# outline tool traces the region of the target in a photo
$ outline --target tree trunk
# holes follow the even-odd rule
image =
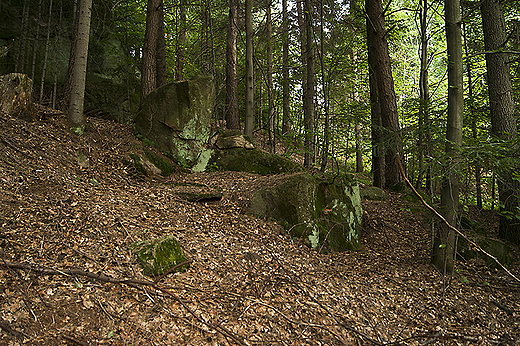
[[[60,6],[59,17],[56,34],[57,38],[57,39],[55,47],[56,56],[54,70],[53,88],[52,99],[52,108],[55,109],[56,107],[57,84],[58,74],[59,58],[59,54],[61,47],[61,31],[60,29],[62,24],[63,0],[60,0]]]
[[[274,98],[273,73],[273,64],[272,41],[272,34],[271,11],[271,0],[267,0],[266,19],[267,48],[267,78],[268,86],[267,84],[268,94],[268,123],[269,143],[270,153],[275,153],[275,121]]]
[[[28,24],[29,12],[29,8],[28,1],[24,0],[22,19],[19,38],[18,47],[17,57],[15,65],[15,72],[25,73],[25,61],[26,41]]]
[[[42,0],[39,0],[38,7],[38,15],[36,23],[36,29],[35,40],[33,46],[33,52],[31,72],[31,79],[34,81],[35,72],[36,58],[38,50],[39,42],[39,36],[40,28]]]
[[[402,141],[399,129],[397,106],[387,40],[387,32],[385,28],[385,19],[381,0],[366,0],[367,24],[367,32],[368,50],[371,57],[368,61],[373,63],[370,67],[373,71],[381,113],[381,124],[384,129],[385,145],[385,154],[384,187],[390,188],[401,181],[400,173],[397,163],[397,155],[402,155]]]
[[[363,160],[362,151],[362,141],[361,126],[360,124],[356,124],[355,128],[356,138],[356,173],[362,173],[364,170]]]
[[[92,0],[81,0],[79,6],[79,12],[77,36],[75,40],[76,44],[72,75],[72,82],[70,99],[70,103],[68,111],[68,124],[70,129],[75,132],[80,133],[84,132],[85,122],[85,116],[83,112],[84,106],[84,97],[88,49],[90,29],[91,13]]]
[[[445,21],[447,42],[448,66],[448,106],[446,140],[446,153],[449,161],[445,163],[445,176],[441,190],[441,210],[445,218],[452,226],[457,227],[458,219],[460,178],[457,172],[459,168],[460,160],[459,148],[462,143],[463,111],[464,106],[463,89],[463,69],[461,23],[460,4],[459,0],[445,0]],[[434,239],[432,255],[432,262],[443,275],[453,275],[456,249],[456,234],[442,223]]]
[[[419,113],[418,122],[419,132],[417,156],[418,164],[418,173],[416,187],[423,188],[424,179],[426,176],[426,187],[429,192],[431,180],[429,165],[425,166],[425,153],[427,162],[431,156],[429,152],[431,146],[430,139],[429,102],[430,104],[428,71],[428,36],[427,32],[428,28],[427,24],[428,14],[428,0],[420,0],[421,4],[420,15],[420,34],[421,38],[420,61],[421,65],[420,69],[419,84]]]
[[[385,146],[382,128],[381,111],[378,94],[377,83],[374,71],[370,66],[375,66],[374,55],[369,48],[368,52],[369,68],[370,102],[371,106],[371,133],[372,155],[372,163],[373,185],[380,188],[384,188],[385,184]],[[371,31],[367,31],[369,35]],[[370,42],[370,38],[368,38],[368,42]],[[367,27],[369,24],[367,20]]]
[[[314,100],[314,83],[315,85],[314,76],[314,56],[313,43],[312,20],[312,12],[313,12],[311,0],[305,0],[304,5],[304,17],[306,33],[306,53],[307,65],[306,76],[307,84],[305,97],[306,101],[304,112],[305,141],[304,144],[305,148],[304,165],[306,168],[310,168],[314,165],[315,157],[314,130],[314,119],[315,115]]]
[[[226,56],[226,102],[227,106],[226,115],[226,127],[229,129],[240,129],[238,106],[238,91],[237,68],[237,14],[238,0],[230,0],[229,5],[229,12],[227,33]]]
[[[517,136],[516,118],[515,120],[510,67],[508,54],[500,51],[505,49],[507,37],[503,7],[499,0],[486,0],[481,3],[481,9],[484,37],[485,48],[487,52],[486,57],[487,77],[491,116],[492,134],[497,138],[504,140],[515,140]],[[518,167],[514,167],[510,170],[504,170],[498,173],[498,189],[501,209],[499,237],[520,245],[520,224],[518,208],[520,204],[520,183],[513,179],[513,173],[518,171]],[[503,152],[503,157],[512,156],[507,152]]]
[[[301,68],[300,73],[301,73],[302,93],[302,104],[304,112],[307,107],[307,67],[307,55],[308,53],[306,47],[306,30],[303,10],[302,5],[302,1],[297,1],[296,6],[297,4],[298,26],[300,34],[299,40],[300,39]],[[298,134],[305,134],[305,124],[304,117],[301,116],[301,111],[298,114],[298,125],[297,123]]]
[[[140,102],[142,103],[147,95],[151,93],[157,86],[156,76],[157,72],[156,62],[157,46],[160,16],[159,12],[162,7],[162,0],[148,0],[147,6],[146,23],[146,27],[142,57],[141,80],[141,93]]]
[[[47,65],[48,53],[50,41],[51,22],[52,12],[53,0],[50,0],[49,7],[49,13],[47,25],[47,32],[46,41],[45,52],[43,62],[42,74],[40,86],[39,101],[39,103],[42,103],[44,91],[45,76],[46,74]]]
[[[282,134],[285,135],[289,134],[290,130],[290,109],[289,86],[289,28],[287,8],[287,0],[282,0],[282,28],[283,50],[282,54],[283,64],[282,68],[283,72],[282,89],[283,116],[282,127]]]
[[[157,37],[156,56],[156,88],[167,84],[167,74],[166,51],[166,46],[165,31],[164,20],[163,1],[161,1],[159,12],[159,25]]]
[[[246,96],[245,105],[245,127],[244,134],[253,140],[254,120],[254,86],[253,63],[253,37],[252,14],[252,0],[245,0],[245,15],[246,37]]]
[[[469,111],[471,122],[472,137],[474,140],[478,140],[477,124],[478,116],[477,111],[475,108],[475,104],[473,90],[473,80],[471,59],[466,60],[466,75],[468,86]],[[474,172],[476,191],[477,206],[480,210],[483,207],[482,200],[481,168],[480,163],[476,161],[473,166]],[[463,38],[465,55],[468,56],[468,38],[466,34],[466,24],[467,23],[463,22]],[[464,6],[462,8],[464,11]],[[464,13],[461,14],[464,16]]]
[[[322,87],[324,110],[325,116],[323,133],[324,141],[322,151],[321,160],[321,164],[320,171],[325,172],[328,163],[330,140],[329,108],[328,94],[327,89],[324,62],[324,43],[325,39],[324,30],[324,21],[323,4],[323,0],[320,0],[320,47],[321,51],[320,58],[320,63],[322,82]]]
[[[176,69],[175,78],[177,82],[183,80],[184,53],[185,53],[186,30],[187,23],[186,22],[186,0],[180,0],[179,19],[179,32],[177,41],[176,60]]]

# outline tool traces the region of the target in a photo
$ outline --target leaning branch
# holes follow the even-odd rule
[[[405,181],[417,197],[421,200],[422,204],[436,215],[447,227],[455,232],[462,237],[471,245],[478,251],[481,252],[493,260],[508,274],[514,279],[520,283],[520,279],[516,276],[510,271],[494,256],[483,249],[476,243],[467,237],[465,234],[454,227],[436,210],[426,202],[418,192],[407,178],[399,158],[399,155],[396,155],[397,162],[402,176]]]

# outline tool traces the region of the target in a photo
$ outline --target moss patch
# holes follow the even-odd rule
[[[239,171],[262,175],[300,172],[304,171],[302,166],[290,160],[277,155],[267,153],[257,149],[252,149],[234,148],[232,149],[220,150],[216,151],[212,158],[208,163],[208,167],[218,167],[219,170],[226,171]]]
[[[141,266],[145,275],[153,277],[161,275],[178,264],[185,262],[186,259],[178,241],[173,235],[170,235],[159,239],[136,242],[129,245],[129,248],[136,257],[138,262]],[[187,267],[187,265],[176,269],[176,271],[184,271]]]

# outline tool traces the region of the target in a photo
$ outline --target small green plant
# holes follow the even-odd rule
[[[210,172],[218,171],[219,169],[219,168],[216,162],[213,162],[209,165],[208,166],[206,170]]]
[[[77,127],[72,127],[71,126],[70,131],[79,135],[80,135],[84,134],[85,130],[85,125],[81,125]]]

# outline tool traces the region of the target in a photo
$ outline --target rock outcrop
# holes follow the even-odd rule
[[[280,224],[290,232],[291,236],[300,238],[311,247],[322,252],[353,250],[359,248],[359,238],[361,233],[362,211],[358,185],[346,177],[334,182],[318,179],[306,173],[299,173],[288,176],[286,180],[271,188],[257,190],[254,194],[247,211],[252,215],[275,219]]]
[[[207,162],[211,156],[212,150],[207,147],[211,136],[211,120],[215,96],[215,90],[212,77],[208,75],[202,75],[193,80],[167,84],[153,91],[143,101],[142,106],[135,119],[135,128],[138,133],[153,143],[161,151],[186,168],[191,168],[199,164],[201,160]]]

